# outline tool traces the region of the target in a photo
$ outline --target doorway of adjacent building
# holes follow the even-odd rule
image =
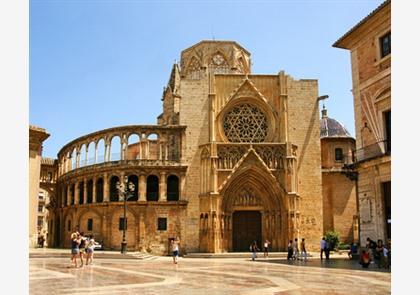
[[[391,239],[391,182],[383,182],[382,185],[383,202],[384,206],[384,215],[385,219],[384,222],[386,225],[386,237],[387,239]]]
[[[262,234],[262,230],[261,213],[258,211],[235,211],[233,214],[233,251],[240,252],[245,252],[249,251],[249,246],[253,241],[257,241],[257,245],[261,250]]]

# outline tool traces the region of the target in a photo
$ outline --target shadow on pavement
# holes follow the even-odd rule
[[[318,259],[308,259],[307,261],[297,260],[275,259],[267,259],[261,258],[257,260],[258,262],[273,263],[288,265],[300,266],[307,267],[318,267],[339,269],[354,270],[372,271],[389,273],[391,272],[390,268],[387,269],[383,268],[379,268],[374,264],[372,264],[366,269],[361,266],[357,260],[343,259],[333,259],[325,260],[327,259],[322,260]]]

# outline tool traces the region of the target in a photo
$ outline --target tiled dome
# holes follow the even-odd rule
[[[321,138],[330,137],[352,137],[346,128],[340,123],[334,119],[328,117],[327,114],[327,110],[324,108],[322,111],[322,117],[320,120],[320,136]]]

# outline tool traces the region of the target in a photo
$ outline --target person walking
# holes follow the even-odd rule
[[[268,250],[269,246],[271,243],[266,239],[264,243],[264,258],[268,258]]]
[[[252,261],[256,261],[255,260],[257,257],[257,251],[261,251],[260,250],[257,245],[257,243],[255,240],[250,246],[250,248],[252,252]]]
[[[307,254],[305,244],[305,240],[306,239],[302,238],[300,246],[301,253],[301,257],[306,261],[307,261]]]
[[[325,238],[326,237],[322,237],[322,239],[320,245],[320,259],[323,260],[323,254],[326,250],[326,246],[327,244]]]
[[[95,244],[94,236],[92,235],[90,235],[86,247],[86,265],[89,265],[89,259],[91,266],[93,263],[93,256]]]
[[[374,259],[376,251],[377,243],[374,241],[369,238],[371,237],[368,237],[367,240],[366,248],[368,249],[369,257],[371,263],[374,263]]]
[[[376,263],[378,268],[380,268],[384,267],[384,249],[383,242],[380,238],[377,243],[377,246],[375,250],[375,263]]]
[[[326,260],[330,260],[329,259],[331,248],[331,244],[327,239],[326,241],[325,252],[326,256]]]
[[[287,247],[288,251],[287,258],[287,260],[289,260],[293,259],[293,251],[292,240],[290,240]]]
[[[74,262],[74,267],[77,268],[77,257],[79,254],[79,247],[80,241],[79,237],[76,233],[72,233],[71,238],[71,261]]]
[[[179,249],[179,247],[180,241],[178,237],[176,239],[172,239],[171,241],[171,245],[173,254],[173,263],[176,264],[178,263]]]
[[[296,237],[295,240],[293,242],[293,259],[296,260],[298,259],[298,253],[299,255],[298,246],[298,240]]]
[[[84,255],[87,242],[86,241],[86,237],[84,236],[84,232],[81,232],[80,235],[79,253],[80,260],[81,262],[81,266],[79,267],[83,267],[84,263],[83,261],[83,257]]]

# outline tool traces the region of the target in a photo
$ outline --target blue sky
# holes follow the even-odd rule
[[[180,51],[202,40],[235,40],[251,53],[253,74],[275,74],[282,70],[296,79],[319,79],[319,95],[329,94],[330,98],[325,102],[330,117],[337,119],[354,135],[354,122],[350,54],[347,50],[333,48],[332,44],[358,22],[383,2],[374,0],[356,1],[135,1],[112,1],[72,0],[43,1],[30,0],[29,87],[29,123],[44,128],[52,135],[44,143],[43,156],[55,158],[60,148],[73,139],[91,132],[115,126],[134,124],[156,124],[156,118],[162,111],[161,98],[163,87],[167,84],[172,64],[180,59]]]

